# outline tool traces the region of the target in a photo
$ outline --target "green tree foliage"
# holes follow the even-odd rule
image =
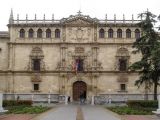
[[[140,52],[142,56],[140,60],[132,64],[130,67],[131,70],[135,70],[139,72],[140,75],[139,80],[138,80],[134,83],[139,87],[143,85],[145,86],[145,89],[150,89],[151,86],[154,85],[154,99],[157,99],[157,88],[159,77],[160,76],[158,72],[159,72],[159,65],[160,51],[159,37],[157,33],[154,29],[154,26],[156,15],[153,14],[147,10],[143,13],[139,14],[139,18],[140,16],[142,20],[138,25],[141,29],[141,37],[137,39],[136,40],[133,44],[133,48],[135,48],[136,49],[132,52],[135,54]]]

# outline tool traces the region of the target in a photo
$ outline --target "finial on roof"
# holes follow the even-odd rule
[[[35,15],[35,21],[37,18],[36,13]]]
[[[52,20],[54,20],[54,14],[52,14]]]
[[[125,15],[123,13],[123,22],[125,22]]]
[[[17,14],[17,20],[19,20],[19,14]]]
[[[26,20],[28,20],[28,14],[26,14]]]
[[[10,24],[14,23],[13,13],[13,9],[11,7],[11,11],[9,21]]]
[[[134,21],[134,15],[132,13],[132,24]]]
[[[116,23],[116,14],[114,14],[114,23]]]
[[[28,14],[26,14],[26,24],[28,21]]]
[[[107,20],[107,15],[106,13],[105,19]]]
[[[80,10],[77,12],[79,14],[77,15],[81,15],[82,12]]]
[[[17,14],[17,23],[19,23],[19,14]]]
[[[45,13],[43,19],[45,20]]]
[[[114,20],[116,20],[116,14],[114,14]]]

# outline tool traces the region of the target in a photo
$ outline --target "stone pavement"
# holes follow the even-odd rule
[[[101,107],[88,105],[64,105],[53,109],[46,113],[41,115],[34,119],[35,120],[121,120],[120,118],[111,112],[106,110],[106,109]]]
[[[77,110],[77,106],[71,105],[62,105],[64,106],[60,106],[56,108],[54,108],[48,112],[45,113],[33,119],[34,120],[76,120]]]
[[[104,108],[96,106],[95,106],[86,105],[82,106],[82,113],[83,111],[84,120],[121,120],[121,119],[118,115],[113,113],[109,111]]]
[[[0,115],[0,120],[160,120],[157,116],[153,115],[122,115],[120,116],[100,106],[82,105],[58,105],[56,108],[54,105],[54,108],[46,112],[39,115],[39,116],[32,114],[16,114],[4,115]],[[35,117],[36,116],[38,117]]]

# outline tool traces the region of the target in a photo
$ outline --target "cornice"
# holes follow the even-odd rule
[[[138,73],[138,71],[85,71],[83,72],[79,72],[80,74],[95,73],[112,73],[123,74],[127,74]],[[62,73],[71,74],[69,73],[75,74],[75,72],[73,71],[57,71],[52,70],[48,71],[41,71],[37,73],[41,73],[39,74],[48,73],[54,73],[52,74],[57,73]],[[28,75],[28,73],[32,74],[36,73],[38,72],[29,71],[20,70],[22,71],[17,71],[7,70],[9,71],[5,70],[7,71],[0,71],[0,73],[27,73]]]
[[[8,44],[17,45],[78,45],[76,44],[81,45],[133,45],[133,43],[109,43],[103,42],[104,43],[97,42],[93,42],[81,43],[75,42],[77,43],[65,42],[54,42],[56,43],[50,42],[45,42],[47,43],[41,42],[42,43],[39,42],[35,43],[37,42],[31,43],[33,42],[8,42]]]

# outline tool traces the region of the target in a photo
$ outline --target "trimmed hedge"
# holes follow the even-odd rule
[[[4,100],[3,103],[3,107],[17,106],[22,106],[23,105],[30,106],[34,103],[30,100],[17,100],[19,101],[13,100]]]
[[[158,108],[158,101],[150,100],[129,100],[128,102],[127,100],[127,105],[130,107],[143,108]]]
[[[141,108],[141,109],[133,107],[123,106],[117,106],[113,107],[109,107],[108,109],[121,115],[152,115],[153,113],[151,112],[156,110],[157,109],[149,108]]]

